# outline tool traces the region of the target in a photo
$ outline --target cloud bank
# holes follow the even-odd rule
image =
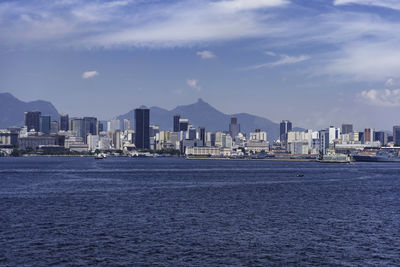
[[[83,79],[89,79],[99,75],[99,72],[95,71],[87,71],[83,73],[82,76]]]

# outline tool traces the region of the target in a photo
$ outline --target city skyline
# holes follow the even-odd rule
[[[392,1],[338,0],[333,1],[263,0],[253,1],[251,5],[242,0],[222,1],[86,1],[74,0],[53,2],[44,0],[32,1],[3,1],[0,6],[0,92],[8,92],[25,101],[40,99],[50,101],[62,112],[77,116],[96,116],[104,118],[110,114],[122,114],[143,104],[170,109],[178,105],[194,102],[199,96],[226,114],[246,112],[268,118],[276,122],[286,118],[305,128],[316,128],[356,121],[361,129],[373,125],[377,129],[389,130],[393,124],[398,124],[396,114],[399,110],[400,50],[398,46],[399,5]]]

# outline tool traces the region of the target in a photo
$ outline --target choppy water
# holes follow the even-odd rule
[[[58,265],[130,265],[195,266],[236,265],[256,266],[277,265],[400,265],[400,164],[333,164],[249,161],[186,161],[182,159],[137,159],[111,158],[99,161],[89,158],[0,158],[0,265],[28,265],[35,266]],[[297,178],[296,173],[304,173],[304,178]]]

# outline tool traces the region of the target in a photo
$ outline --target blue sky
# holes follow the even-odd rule
[[[356,128],[372,127],[377,129],[391,129],[392,125],[399,124],[400,96],[400,0],[258,0],[180,1],[138,0],[103,1],[63,0],[31,0],[27,1],[0,1],[0,91],[8,92],[25,101],[40,99],[51,101],[60,111],[76,116],[88,115],[108,119],[141,105],[158,106],[170,109],[177,105],[193,103],[200,97],[225,113],[247,112],[266,117],[277,122],[283,119],[292,120],[296,126],[316,129],[353,122]]]

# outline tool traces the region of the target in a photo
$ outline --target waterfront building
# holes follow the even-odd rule
[[[370,128],[365,128],[364,133],[364,143],[371,142],[375,141],[374,140],[374,130]]]
[[[400,126],[393,126],[393,143],[396,144],[400,144]]]
[[[262,131],[259,129],[255,129],[255,131],[250,133],[250,137],[249,140],[254,141],[267,141],[267,132],[263,131]]]
[[[40,120],[41,112],[39,111],[29,111],[31,112],[26,112],[24,113],[25,117],[25,126],[27,127],[27,131],[34,131],[39,132],[40,128]]]
[[[59,135],[30,135],[32,136],[18,138],[18,148],[24,150],[28,148],[33,149],[34,151],[38,150],[40,146],[50,146],[48,145],[59,146],[64,147],[65,143],[65,136]]]
[[[88,134],[87,139],[88,150],[93,152],[94,151],[97,149],[98,149],[99,141],[99,135],[96,135]]]
[[[173,120],[173,132],[180,132],[180,115],[174,115]]]
[[[285,149],[287,149],[287,133],[291,131],[292,131],[292,124],[291,122],[287,120],[283,120],[280,124],[280,138],[281,146]]]
[[[229,127],[229,131],[230,135],[234,140],[239,133],[240,131],[240,124],[238,124],[237,119],[236,117],[232,117],[230,121]]]
[[[17,132],[13,132],[9,130],[0,130],[0,146],[13,146],[17,144],[18,142],[18,134]]]
[[[326,153],[329,148],[330,141],[330,133],[329,129],[327,129],[319,131],[319,152],[323,154],[327,154]]]
[[[149,130],[150,116],[150,110],[145,108],[138,108],[140,109],[135,109],[135,145],[137,149],[150,149],[150,134]]]
[[[60,118],[59,130],[66,131],[70,130],[69,129],[69,115],[67,114],[62,114],[61,113]]]
[[[51,124],[51,120],[50,116],[46,116],[48,115],[44,116],[40,116],[39,125],[39,131],[45,134],[50,134]]]
[[[382,146],[385,146],[388,142],[388,134],[382,131],[376,131],[374,134],[374,139],[375,141],[379,141]]]
[[[206,146],[206,134],[205,127],[199,127],[198,130],[199,134],[199,138],[201,145],[202,146]]]

